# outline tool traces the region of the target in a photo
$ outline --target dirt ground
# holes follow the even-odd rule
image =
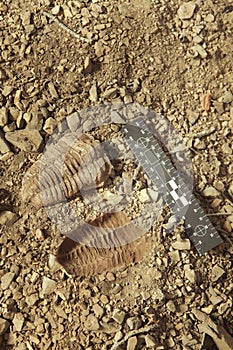
[[[229,0],[195,0],[191,2],[160,0],[129,1],[101,0],[70,1],[60,0],[0,0],[0,154],[1,160],[0,201],[0,349],[30,350],[37,349],[89,350],[93,349],[110,350],[116,349],[197,350],[211,349],[232,350],[233,322],[232,311],[233,195],[233,2]],[[49,220],[43,208],[38,209],[22,201],[22,183],[25,173],[40,156],[48,139],[59,122],[74,112],[103,103],[121,103],[137,103],[165,116],[183,139],[190,152],[193,169],[194,193],[223,239],[224,243],[201,257],[192,245],[185,243],[187,238],[182,226],[166,233],[167,214],[163,212],[147,234],[150,242],[142,261],[90,276],[71,276],[54,260],[58,246],[64,238]],[[136,198],[144,202],[147,185],[142,173],[137,179]],[[128,174],[135,173],[136,168],[118,168],[115,174],[120,177],[123,170]],[[86,209],[80,201],[79,208],[83,214]],[[80,113],[79,125],[84,122]]]

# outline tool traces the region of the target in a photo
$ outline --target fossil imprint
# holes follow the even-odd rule
[[[98,148],[99,142],[91,137],[83,134],[80,139],[76,140],[74,144],[68,150],[61,168],[56,164],[56,160],[60,153],[50,156],[49,162],[43,163],[43,158],[35,162],[26,173],[23,179],[21,195],[23,203],[30,203],[38,209],[43,205],[46,206],[55,204],[66,199],[69,199],[77,196],[82,188],[89,189],[103,187],[108,179],[113,169],[111,162],[103,152],[98,152]],[[40,172],[43,172],[43,177],[40,177]]]
[[[57,260],[65,269],[70,274],[78,276],[83,276],[100,273],[109,270],[141,260],[145,253],[147,244],[144,235],[140,233],[140,228],[134,226],[128,216],[123,212],[102,214],[94,220],[89,221],[77,228],[72,235],[68,235],[60,245],[57,252]],[[51,161],[43,167],[43,158],[37,161],[29,168],[24,177],[22,184],[21,198],[24,204],[29,203],[37,209],[43,206],[52,206],[67,199],[71,199],[80,195],[80,190],[84,187],[85,189],[100,188],[104,186],[112,173],[113,169],[111,162],[106,154],[98,151],[98,146],[100,142],[91,136],[85,134],[69,147],[65,156],[62,169],[56,165],[57,154],[51,157]],[[75,237],[81,234],[82,236],[93,237],[93,245],[78,243]],[[114,229],[121,226],[121,232],[127,244],[119,244],[117,234],[114,234]],[[107,248],[101,248],[101,241],[111,241],[111,247]],[[41,168],[44,172],[42,181],[40,177]],[[103,234],[101,237],[100,229],[103,229]],[[109,234],[108,228],[113,229]]]

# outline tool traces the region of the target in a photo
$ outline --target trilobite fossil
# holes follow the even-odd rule
[[[124,265],[128,265],[131,263],[141,260],[147,249],[147,243],[145,235],[140,236],[142,230],[133,224],[124,212],[118,212],[114,213],[108,213],[92,221],[88,221],[88,225],[82,225],[73,233],[73,237],[77,236],[81,234],[85,236],[90,234],[94,237],[98,237],[98,243],[96,239],[95,245],[90,246],[79,243],[67,237],[64,240],[60,246],[57,253],[57,260],[65,269],[70,274],[80,276],[86,276],[99,273]],[[105,228],[116,228],[120,226],[122,228],[124,236],[124,240],[130,242],[123,245],[119,245],[118,236],[113,237],[114,235],[109,236],[107,229],[105,236],[100,237],[98,230]],[[101,246],[101,240],[110,242],[115,239],[117,241],[115,247],[103,248]],[[135,237],[140,237],[136,239]]]
[[[37,208],[44,206],[52,205],[61,201],[72,198],[78,195],[81,189],[89,189],[103,187],[110,175],[113,169],[112,165],[108,157],[98,146],[100,145],[99,141],[88,135],[82,135],[82,137],[76,140],[71,147],[65,145],[69,151],[65,154],[64,161],[59,162],[59,155],[62,160],[61,155],[63,151],[60,146],[55,148],[55,152],[45,159],[43,157],[35,162],[26,173],[23,179],[22,184],[21,198],[24,203],[30,203]]]

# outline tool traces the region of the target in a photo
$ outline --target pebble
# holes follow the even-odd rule
[[[176,242],[172,243],[172,247],[175,249],[180,250],[190,250],[191,248],[191,244],[189,239],[185,239],[183,240],[177,240]]]
[[[231,103],[233,100],[233,95],[230,91],[226,91],[222,97],[221,102],[226,103]]]
[[[191,110],[187,110],[187,118],[190,123],[191,124],[193,125],[197,121],[199,117],[199,113],[195,112]]]
[[[190,265],[189,264],[185,264],[184,267],[185,276],[191,283],[195,283],[196,279],[196,274],[194,270],[190,268]]]
[[[175,311],[176,313],[176,307],[173,301],[171,300],[169,300],[166,305],[168,310],[174,313]]]
[[[150,200],[150,196],[149,196],[147,188],[143,189],[139,192],[139,193],[138,195],[141,202],[144,203],[151,201]]]
[[[50,93],[52,97],[52,98],[57,99],[59,97],[55,87],[53,83],[51,82],[49,83],[48,84],[48,88]]]
[[[80,120],[78,112],[75,112],[67,116],[66,120],[67,122],[67,124],[71,132],[75,132],[78,128],[80,124]]]
[[[2,95],[6,97],[11,94],[11,93],[14,89],[14,86],[5,86],[2,91]]]
[[[135,350],[137,346],[138,341],[136,336],[132,336],[134,337],[129,338],[127,342],[127,348],[125,349],[130,350]]]
[[[117,323],[122,324],[126,315],[127,314],[123,311],[118,309],[115,309],[113,313],[113,316],[112,317]]]
[[[94,304],[96,305],[92,305],[94,306],[92,307],[94,312],[96,316],[101,318],[102,317],[104,313],[104,309],[98,304]]]
[[[18,215],[17,214],[10,211],[4,211],[0,213],[0,225],[12,226],[17,220],[18,219]]]
[[[42,291],[44,295],[46,295],[50,294],[55,290],[56,286],[57,283],[53,280],[47,277],[48,276],[43,276],[42,285]]]
[[[98,98],[97,90],[97,86],[96,82],[94,82],[90,90],[89,91],[89,98],[91,102],[97,102]]]
[[[215,265],[212,270],[211,278],[212,282],[216,282],[225,272],[222,268],[217,265]]]
[[[17,332],[21,332],[24,322],[24,317],[22,313],[16,313],[14,316],[13,320],[12,321],[14,325],[14,327]]]
[[[8,112],[6,107],[2,107],[1,109],[0,107],[0,127],[3,126],[5,126],[8,122]]]
[[[54,118],[50,117],[47,119],[46,119],[43,129],[48,135],[52,135],[57,125],[57,121]]]
[[[215,197],[219,195],[219,193],[215,188],[211,186],[207,186],[203,191],[203,195],[206,197]]]
[[[93,69],[93,66],[89,56],[88,55],[85,59],[84,64],[84,69],[85,73],[91,73]]]
[[[108,272],[106,275],[106,279],[109,281],[115,281],[115,279],[116,279],[114,274],[112,272]]]
[[[129,326],[130,330],[135,330],[140,328],[142,324],[141,320],[138,317],[134,316],[135,317],[131,317],[126,320],[127,325]]]
[[[5,135],[6,139],[12,144],[22,150],[26,152],[38,152],[41,148],[43,144],[43,139],[40,134],[38,130],[31,130],[26,129],[22,130],[19,130],[11,132],[7,132]]]
[[[58,316],[62,318],[67,319],[67,315],[64,310],[63,310],[61,306],[55,305],[54,304],[54,309]]]
[[[9,287],[15,276],[15,273],[11,272],[9,272],[5,274],[1,277],[1,286],[2,290],[5,290]]]
[[[146,347],[151,348],[149,347],[154,347],[156,346],[156,342],[154,338],[155,337],[150,336],[152,335],[147,334],[145,337],[145,339]]]
[[[3,335],[8,329],[10,325],[10,323],[6,320],[2,318],[0,318],[0,335]]]
[[[85,324],[85,328],[89,331],[96,331],[98,330],[100,326],[99,325],[98,319],[93,314],[89,314],[86,319]]]
[[[190,19],[193,15],[196,7],[195,3],[191,2],[186,2],[181,5],[178,10],[178,15],[181,20]]]
[[[28,296],[26,296],[25,300],[28,306],[32,306],[36,304],[36,303],[39,299],[39,297],[38,293],[34,293]]]
[[[207,53],[205,49],[199,44],[196,45],[192,47],[191,46],[191,50],[193,50],[195,52],[203,59],[207,57]]]
[[[0,152],[1,154],[5,154],[9,152],[10,152],[10,148],[5,140],[3,134],[2,136],[0,132]]]

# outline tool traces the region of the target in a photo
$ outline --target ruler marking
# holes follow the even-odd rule
[[[179,173],[163,150],[156,138],[151,133],[142,118],[139,118],[134,125],[128,124],[122,128],[124,133],[125,139],[140,164],[143,168],[146,174],[157,188],[164,200],[175,213],[181,219],[184,215],[182,214],[184,210],[186,211],[185,218],[185,228],[188,236],[195,246],[200,255],[202,255],[218,245],[222,243],[222,239],[210,221],[187,185],[181,177]]]

